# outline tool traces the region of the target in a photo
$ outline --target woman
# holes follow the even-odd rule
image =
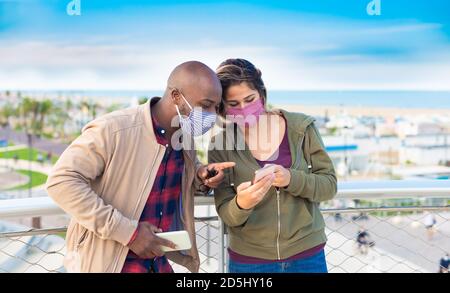
[[[236,163],[235,167],[226,172],[224,181],[214,192],[216,207],[219,215],[229,229],[229,272],[312,272],[323,273],[327,272],[324,251],[326,240],[324,220],[319,210],[319,203],[333,198],[337,189],[337,180],[332,162],[325,151],[322,140],[312,117],[298,113],[293,113],[282,110],[267,110],[266,88],[261,78],[261,73],[251,62],[241,59],[229,59],[222,63],[216,71],[223,88],[222,104],[218,112],[227,122],[225,131],[215,136],[211,142],[215,147],[208,152],[209,163],[231,161]],[[267,164],[273,164],[273,173],[265,176],[257,182],[252,182],[256,171]],[[241,137],[244,142],[242,149],[237,143]]]

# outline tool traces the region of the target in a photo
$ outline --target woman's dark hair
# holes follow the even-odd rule
[[[218,66],[216,73],[221,83],[222,87],[222,101],[219,107],[219,114],[224,116],[224,103],[227,92],[230,87],[234,85],[238,85],[244,82],[252,89],[258,91],[259,95],[260,95],[264,105],[266,105],[267,93],[266,88],[263,81],[261,77],[262,75],[261,71],[255,67],[252,63],[244,59],[227,59]]]

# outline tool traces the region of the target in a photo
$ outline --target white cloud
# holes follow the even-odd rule
[[[438,31],[440,25],[415,23],[407,24],[358,25],[354,22],[304,22],[304,26],[293,26],[291,37],[276,34],[277,30],[294,24],[282,24],[276,29],[268,27],[267,32],[272,38],[261,41],[259,36],[257,41],[249,38],[247,43],[232,42],[226,38],[212,36],[203,38],[193,46],[179,42],[169,47],[170,42],[160,42],[156,39],[146,43],[119,41],[114,41],[114,37],[90,36],[90,40],[104,40],[93,43],[78,43],[74,41],[19,41],[5,40],[0,43],[0,89],[70,89],[87,90],[100,89],[123,90],[163,89],[170,70],[180,63],[189,60],[199,60],[214,68],[226,58],[240,57],[249,59],[262,70],[264,79],[269,89],[276,90],[383,90],[450,90],[450,56],[448,48]],[[399,56],[379,55],[372,46],[383,46],[389,49],[400,50]],[[417,37],[411,39],[411,34]]]
[[[234,48],[210,48],[185,50],[165,48],[153,48],[149,46],[125,46],[121,45],[97,46],[60,46],[50,43],[40,43],[32,42],[0,47],[0,56],[5,57],[0,60],[0,84],[2,88],[21,89],[112,89],[133,90],[160,89],[164,88],[169,73],[178,64],[188,60],[199,60],[214,68],[226,57],[232,57],[241,56],[249,58],[259,56],[270,56],[273,48],[238,47]]]

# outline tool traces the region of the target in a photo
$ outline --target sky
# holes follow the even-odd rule
[[[381,15],[370,16],[365,9],[371,0],[228,1],[194,1],[80,0],[81,15],[71,16],[67,14],[68,0],[0,0],[0,89],[21,90],[159,90],[164,88],[168,74],[176,65],[189,60],[200,60],[214,69],[227,58],[246,58],[261,69],[266,86],[271,90],[419,90],[450,91],[450,0],[381,0]]]

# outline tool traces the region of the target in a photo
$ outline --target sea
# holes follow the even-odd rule
[[[276,105],[298,104],[307,105],[355,106],[374,107],[415,108],[421,108],[450,109],[450,91],[296,91],[274,90],[268,92],[268,103]],[[75,90],[52,90],[44,91],[40,90],[38,91],[21,91],[22,96],[28,95],[33,96],[59,97],[83,99],[84,98],[113,103],[128,103],[133,99],[144,97],[162,96],[163,90],[146,90],[134,91],[112,90],[91,90],[87,91]]]

